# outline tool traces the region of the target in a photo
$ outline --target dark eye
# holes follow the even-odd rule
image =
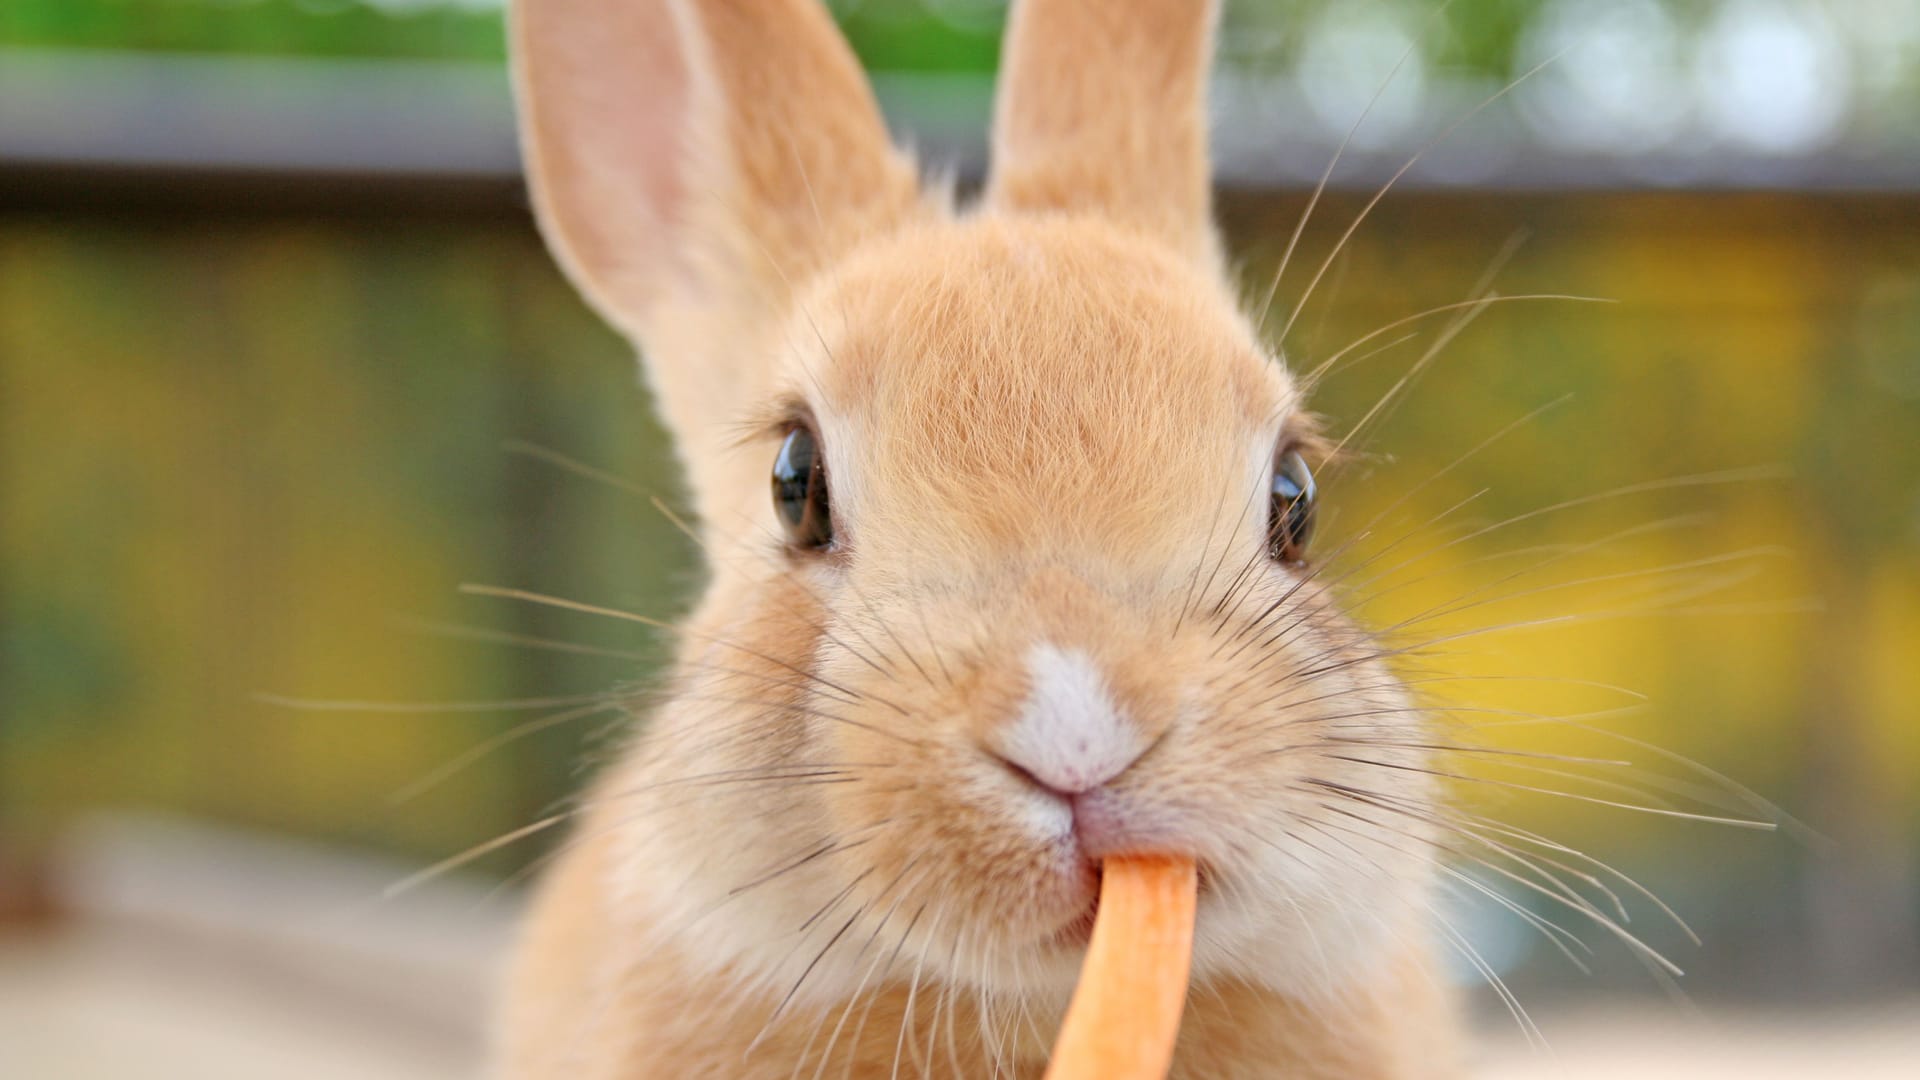
[[[1288,448],[1276,456],[1270,491],[1269,552],[1277,560],[1290,563],[1302,560],[1314,530],[1316,493],[1314,480],[1301,453]]]
[[[825,548],[834,539],[824,464],[816,435],[807,426],[796,426],[785,436],[772,470],[771,485],[774,504],[790,543],[802,551]]]

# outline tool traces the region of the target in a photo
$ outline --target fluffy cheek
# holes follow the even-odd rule
[[[1434,849],[1429,824],[1437,812],[1431,777],[1424,770],[1422,725],[1387,672],[1356,664],[1353,671],[1287,694],[1274,706],[1236,714],[1230,700],[1213,701],[1212,721],[1188,725],[1168,746],[1164,767],[1140,778],[1140,799],[1174,806],[1203,833],[1210,893],[1202,902],[1195,960],[1198,974],[1246,979],[1297,997],[1335,996],[1393,959],[1430,889]]]
[[[645,735],[597,789],[603,817],[588,827],[615,830],[622,852],[611,888],[622,909],[635,912],[635,932],[649,932],[707,973],[755,986],[778,997],[797,985],[805,996],[851,989],[852,981],[832,960],[807,971],[824,938],[820,927],[842,908],[831,907],[847,881],[839,831],[823,804],[823,785],[837,778],[833,748],[820,742],[815,727],[833,705],[808,700],[805,675],[819,617],[810,593],[788,578],[752,583],[724,576],[716,581],[708,606],[691,621],[677,668],[674,700],[649,719]],[[746,616],[714,617],[743,610]]]
[[[879,936],[917,956],[928,969],[974,985],[1001,987],[1041,978],[1090,910],[1098,886],[1094,867],[1079,856],[1071,840],[1072,816],[1064,803],[1032,790],[951,729],[903,733],[897,723],[880,729],[842,725],[829,734],[839,753],[863,765],[855,779],[829,787],[828,810],[839,832],[854,841],[859,891],[870,908],[890,914]],[[1075,966],[1069,962],[1063,970],[1069,981]]]

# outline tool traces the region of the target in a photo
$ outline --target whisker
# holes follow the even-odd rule
[[[400,880],[383,890],[383,897],[389,899],[399,896],[502,848],[550,829],[566,821],[571,815],[566,812],[545,817],[471,847],[460,853],[432,864],[425,868]]]
[[[255,701],[268,706],[314,712],[346,712],[400,714],[445,714],[519,711],[591,704],[604,706],[610,704],[611,694],[604,692],[598,694],[474,701],[422,702],[301,698],[261,692],[252,696]]]
[[[1657,963],[1675,977],[1684,972],[1669,959],[1570,889],[1557,890],[1544,886],[1484,860],[1477,860],[1483,868],[1582,915],[1645,957]],[[1400,809],[1393,804],[1400,801],[1346,786],[1308,779],[1309,784],[1324,787],[1350,800],[1391,812],[1407,813],[1431,824],[1436,823],[1427,816]],[[1368,822],[1377,827],[1380,823]]]
[[[455,623],[426,620],[405,619],[400,624],[416,632],[447,638],[522,647],[530,649],[600,657],[644,663],[654,659],[647,654],[635,651],[614,649],[561,640],[495,630]]]
[[[1484,784],[1551,797],[1568,799],[1618,809],[1683,820],[1761,831],[1774,831],[1777,825],[1769,821],[1704,814],[1605,799],[1599,797],[1488,777],[1480,777],[1444,770],[1430,770],[1388,762],[1369,762],[1382,768],[1421,772],[1466,783]]]
[[[1325,376],[1334,373],[1339,362],[1355,350],[1385,333],[1437,315],[1475,307],[1517,302],[1561,301],[1565,302],[1610,304],[1618,302],[1610,298],[1558,293],[1534,293],[1530,294],[1497,294],[1439,305],[1393,320],[1358,338],[1333,353],[1306,374],[1303,381],[1307,387],[1317,386]],[[1481,289],[1474,289],[1469,295],[1479,293]]]
[[[550,448],[538,445],[522,439],[510,439],[502,443],[503,451],[538,461],[575,475],[600,482],[631,495],[644,498],[651,497],[651,493],[644,488],[614,473],[584,463]]]
[[[612,608],[575,601],[520,589],[472,584],[463,584],[459,590],[467,594],[519,600],[589,614],[629,621],[679,634],[690,636],[741,652],[788,670],[810,681],[819,683],[837,691],[854,702],[868,696],[904,716],[910,715],[904,707],[877,695],[863,695],[825,677],[760,651],[714,636],[634,613]]]
[[[1307,203],[1291,234],[1260,306],[1260,315],[1255,323],[1264,324],[1271,310],[1278,288],[1297,245],[1333,174],[1352,140],[1406,63],[1420,47],[1420,35],[1415,35],[1346,132],[1319,178]],[[1445,0],[1427,15],[1429,23],[1438,20],[1453,0]]]
[[[1332,262],[1376,206],[1402,177],[1428,152],[1443,142],[1467,122],[1564,55],[1564,48],[1527,70],[1453,122],[1440,133],[1417,149],[1407,160],[1374,194],[1339,238],[1308,284],[1283,325],[1278,340],[1283,342]]]
[[[574,720],[622,708],[621,703],[603,703],[556,713],[517,725],[507,731],[486,739],[429,771],[390,795],[389,804],[396,805],[409,802],[444,782],[497,750],[534,735],[563,725]]]

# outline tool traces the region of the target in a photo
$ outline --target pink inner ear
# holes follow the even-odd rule
[[[669,3],[608,3],[604,0],[522,0],[517,4],[516,53],[520,56],[527,166],[550,237],[582,288],[610,314],[636,316],[669,274],[675,246],[668,235],[684,211],[687,130],[692,106],[691,71],[678,21]]]

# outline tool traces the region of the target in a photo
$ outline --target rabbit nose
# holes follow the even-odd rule
[[[988,751],[1037,785],[1069,799],[1092,790],[1120,775],[1146,751],[1149,741],[1114,703],[1101,670],[1083,650],[1061,648],[1042,642],[1028,650],[1029,693],[1012,720],[995,730],[989,740]]]

